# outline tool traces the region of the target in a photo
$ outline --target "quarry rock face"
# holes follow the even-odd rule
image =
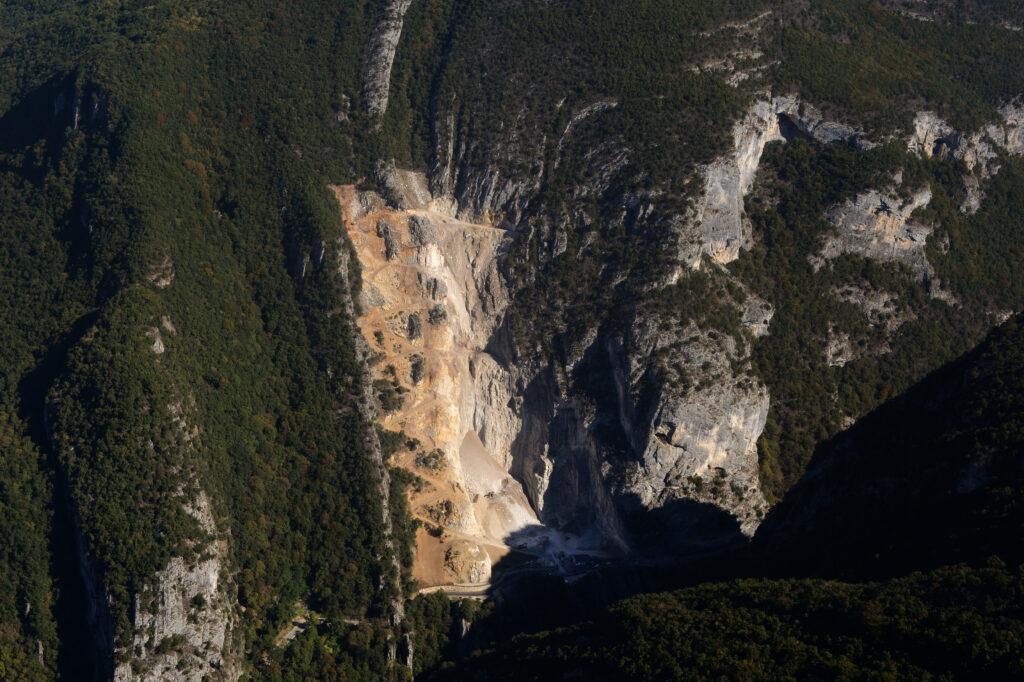
[[[336,189],[363,272],[363,314],[359,321],[378,378],[397,377],[402,387],[402,406],[381,416],[378,423],[415,441],[415,447],[399,455],[399,463],[426,481],[411,497],[412,512],[425,524],[418,534],[414,576],[425,586],[487,583],[492,565],[511,551],[531,554],[556,565],[566,556],[608,557],[630,551],[631,538],[623,516],[687,499],[725,511],[745,534],[751,533],[767,509],[758,485],[756,441],[764,427],[769,401],[766,388],[733,369],[748,363],[749,343],[740,349],[732,338],[690,329],[701,340],[688,345],[682,363],[702,387],[680,388],[653,357],[676,338],[638,319],[626,340],[591,330],[555,359],[509,350],[516,345],[504,323],[512,299],[502,263],[514,233],[479,221],[480,212],[461,210],[466,198],[424,196],[425,176],[389,168],[384,186],[389,197],[386,207],[348,187]],[[578,395],[576,375],[597,371],[618,387],[612,404],[601,406]],[[744,328],[752,337],[766,334],[774,309],[752,293],[743,305]],[[633,456],[616,455],[595,431],[610,411],[629,441]],[[653,402],[642,398],[645,391],[657,396]]]
[[[420,552],[414,571],[422,584],[477,584],[489,581],[491,562],[507,552],[506,538],[527,527],[540,525],[521,487],[508,473],[511,440],[518,428],[518,419],[510,407],[513,377],[483,350],[508,300],[496,269],[496,255],[505,233],[486,224],[466,223],[430,208],[429,194],[424,201],[393,201],[391,208],[380,209],[363,216],[346,213],[346,224],[362,265],[365,313],[359,322],[378,371],[394,368],[406,392],[401,408],[380,416],[381,425],[418,441],[417,447],[403,455],[402,464],[427,481],[423,491],[413,496],[412,510],[427,526],[418,537]],[[424,188],[425,177],[402,171],[405,187]],[[353,190],[342,188],[338,195],[347,197]]]
[[[854,305],[859,307],[872,327],[884,329],[887,335],[893,334],[900,326],[914,318],[914,313],[902,306],[897,296],[884,290],[874,289],[867,281],[834,289],[832,293],[836,300]]]

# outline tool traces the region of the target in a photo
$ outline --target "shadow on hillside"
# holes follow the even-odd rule
[[[17,103],[0,117],[0,153],[17,157],[43,139],[47,142],[51,151],[59,149],[67,126],[73,126],[76,108],[81,111],[82,102],[76,102],[73,77],[57,77],[39,86],[18,99]],[[28,167],[14,169],[23,173]]]
[[[998,556],[1015,563],[1024,560],[1024,546],[1019,540],[1024,523],[1024,438],[1024,351],[1024,325],[1018,317],[992,332],[978,347],[934,371],[899,396],[877,407],[847,430],[819,444],[805,474],[767,516],[752,545],[758,565],[776,576],[809,576],[855,580],[883,579],[940,566]]]
[[[47,402],[49,393],[66,367],[68,354],[97,320],[97,313],[90,313],[75,321],[68,332],[61,337],[39,358],[36,366],[23,377],[18,386],[20,417],[27,426],[29,436],[41,452],[47,453],[47,466],[52,474],[54,503],[50,541],[53,575],[58,589],[54,610],[59,636],[58,670],[62,679],[77,680],[105,679],[105,672],[112,672],[114,664],[97,650],[92,632],[93,626],[87,616],[94,607],[89,598],[76,551],[77,533],[73,519],[74,514],[66,477],[51,444],[46,422]]]
[[[521,633],[555,628],[595,616],[610,604],[638,593],[670,589],[713,578],[713,566],[724,557],[746,546],[747,538],[741,534],[736,518],[712,505],[686,500],[674,501],[656,510],[643,510],[635,499],[626,499],[621,506],[635,511],[622,514],[630,545],[627,552],[575,545],[570,541],[561,543],[556,532],[542,526],[531,526],[509,535],[505,540],[510,547],[520,547],[493,565],[491,587],[487,595],[495,607],[489,615],[475,623],[468,638],[459,646],[463,652]],[[541,539],[547,535],[553,536],[546,546]]]

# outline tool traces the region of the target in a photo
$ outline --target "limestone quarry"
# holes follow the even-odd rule
[[[391,209],[370,197],[358,197],[351,187],[336,190],[345,210],[347,230],[362,265],[363,284],[360,327],[370,347],[375,376],[402,394],[402,406],[381,416],[381,427],[402,433],[417,445],[402,452],[398,463],[424,480],[412,497],[412,512],[424,525],[418,530],[414,577],[423,585],[487,583],[492,563],[508,552],[509,535],[540,524],[519,483],[508,474],[510,442],[519,429],[512,401],[512,378],[483,349],[508,299],[496,271],[496,257],[505,233],[489,225],[462,222],[436,209],[419,176],[401,176],[411,182],[408,209]]]
[[[513,304],[516,286],[504,274],[529,185],[500,179],[492,168],[468,165],[449,147],[430,177],[383,161],[377,169],[379,194],[348,186],[334,188],[362,271],[359,326],[370,354],[380,427],[403,436],[394,464],[416,474],[409,507],[420,522],[413,573],[421,587],[489,585],[494,565],[512,553],[523,553],[561,572],[565,558],[600,560],[634,550],[628,526],[637,514],[695,502],[728,513],[742,534],[751,535],[769,509],[759,483],[757,444],[769,414],[770,395],[751,369],[750,344],[694,326],[667,334],[659,319],[630,319],[621,331],[583,330],[559,357],[525,357],[510,348],[503,320]],[[825,119],[819,110],[795,97],[764,95],[733,126],[733,150],[699,170],[703,188],[689,212],[673,219],[678,259],[670,283],[701,267],[723,269],[751,244],[752,234],[744,206],[768,144],[800,138],[867,149],[875,146],[860,129]],[[897,176],[887,188],[866,190],[826,213],[832,228],[811,260],[817,269],[845,253],[903,265],[923,279],[934,297],[946,298],[924,250],[932,228],[912,217],[932,200],[929,187],[904,187]],[[936,117],[921,113],[907,145],[922,155],[955,152],[980,179],[998,172],[996,148],[1016,154],[1020,136],[1019,109],[1003,110],[1005,122],[965,141]],[[833,295],[862,306],[871,323],[892,332],[912,317],[872,290],[853,287]],[[744,334],[751,339],[769,334],[774,307],[751,291],[745,291],[738,305]],[[582,396],[577,370],[598,358],[595,370],[608,378],[613,406],[598,406]],[[829,329],[824,349],[828,365],[840,367],[858,356],[848,335]],[[602,101],[583,108],[570,119],[569,129],[617,105]],[[596,435],[612,418],[623,436],[625,452]],[[565,253],[564,228],[551,229],[552,258]],[[716,540],[694,526],[689,551]],[[656,358],[672,356],[672,368]]]
[[[494,175],[472,171],[461,180],[461,199],[449,193],[451,169],[436,174],[441,197],[432,193],[425,175],[382,163],[377,172],[382,195],[343,187],[335,189],[362,271],[360,330],[369,348],[384,430],[402,433],[406,443],[396,462],[421,480],[411,493],[411,509],[419,522],[414,576],[421,586],[488,584],[493,565],[513,550],[539,556],[557,566],[564,556],[604,557],[631,550],[622,515],[659,509],[681,501],[696,501],[727,512],[744,534],[751,535],[768,509],[759,485],[757,445],[771,404],[768,392],[749,372],[749,345],[692,327],[683,335],[690,340],[674,363],[696,381],[697,389],[687,388],[654,358],[669,352],[678,335],[661,332],[656,320],[633,320],[624,336],[589,333],[555,366],[519,361],[491,350],[512,295],[499,269],[510,243],[520,187],[497,189]],[[698,268],[704,255],[719,265],[734,261],[751,237],[743,203],[751,189],[766,145],[798,135],[824,142],[839,141],[870,147],[857,129],[824,120],[817,109],[788,96],[758,100],[734,127],[734,151],[703,169],[704,192],[678,230],[680,267]],[[614,454],[592,432],[601,418],[594,406],[578,398],[569,377],[584,357],[598,355],[616,390],[616,422],[628,441],[629,457]],[[748,291],[740,313],[750,337],[768,335],[773,306]],[[572,118],[574,123],[615,104],[601,101]],[[709,540],[693,529],[694,547]],[[491,222],[493,216],[505,216],[500,228]]]
[[[638,408],[656,368],[653,358],[676,338],[639,319],[626,340],[589,333],[559,371],[534,362],[511,363],[490,350],[511,297],[498,268],[512,235],[475,214],[457,211],[454,199],[434,199],[422,174],[386,167],[381,182],[386,198],[346,186],[335,189],[362,272],[359,327],[368,346],[383,430],[401,433],[404,443],[395,463],[419,477],[410,494],[410,508],[419,522],[414,577],[422,587],[486,585],[493,565],[513,551],[532,556],[559,572],[579,561],[600,560],[630,550],[621,518],[623,508],[653,510],[678,500],[696,499],[730,512],[747,535],[753,532],[767,508],[758,485],[756,443],[765,423],[769,402],[765,388],[735,369],[749,362],[748,350],[739,351],[733,341],[691,329],[696,338],[679,361],[702,383],[698,391],[679,390],[666,375],[659,380],[653,407]],[[584,357],[600,356],[618,389],[618,424],[628,436],[634,457],[613,456],[594,435],[595,407],[575,397],[564,379]],[[766,334],[773,310],[770,304],[750,294],[742,310],[745,325],[754,337]]]

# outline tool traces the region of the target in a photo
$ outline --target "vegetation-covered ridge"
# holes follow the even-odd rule
[[[427,679],[450,680],[565,680],[583,677],[594,680],[696,680],[721,677],[736,679],[790,678],[873,679],[892,676],[922,678],[983,675],[1012,678],[1024,672],[1020,649],[1024,626],[1019,614],[1024,587],[1022,570],[995,559],[978,567],[953,566],[880,583],[856,584],[818,580],[746,580],[706,585],[676,592],[645,595],[618,604],[594,622],[538,635],[522,636],[495,651],[483,653],[447,670],[442,669]]]
[[[345,679],[382,679],[398,672],[388,660],[392,563],[385,548],[377,470],[361,436],[367,426],[356,408],[362,371],[342,301],[343,229],[328,185],[357,179],[356,131],[370,128],[360,120],[358,64],[375,7],[314,2],[299,4],[253,3],[10,4],[4,11],[3,56],[3,141],[0,150],[4,267],[2,276],[4,472],[5,543],[2,677],[87,676],[132,656],[133,600],[174,555],[190,559],[202,533],[185,508],[200,489],[209,497],[229,554],[220,576],[238,615],[229,650],[248,652],[241,664],[257,675],[301,598],[332,622],[358,622],[334,652],[336,668]],[[78,529],[102,594],[87,595],[79,582],[73,537]],[[112,640],[105,644],[102,623],[85,621],[89,597],[110,603]],[[53,607],[54,581],[60,586],[61,603]]]

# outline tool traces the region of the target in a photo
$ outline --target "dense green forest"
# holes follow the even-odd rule
[[[254,653],[268,648],[300,598],[331,619],[367,618],[367,640],[334,652],[342,675],[380,680],[387,675],[384,645],[389,560],[382,552],[377,478],[360,433],[366,427],[354,406],[360,373],[348,320],[337,309],[344,285],[337,277],[341,220],[326,185],[358,178],[352,132],[370,126],[338,123],[344,97],[358,97],[357,72],[368,9],[360,3],[137,3],[9,3],[4,7],[3,78],[3,280],[3,530],[3,653],[4,677],[52,674],[58,662],[58,632],[81,626],[53,606],[50,565],[62,566],[61,557],[48,555],[49,518],[58,486],[81,523],[89,555],[101,571],[121,643],[128,634],[131,598],[172,555],[186,555],[200,532],[182,506],[201,489],[213,502],[217,523],[230,538],[233,588],[246,615],[239,636]],[[302,273],[302,257],[328,244],[325,262]],[[74,575],[56,575],[62,593],[73,591]],[[159,330],[163,352],[155,355],[149,330]],[[84,674],[69,657],[65,674]],[[186,448],[181,431],[197,433]],[[344,105],[359,117],[359,101]]]
[[[920,161],[891,145],[860,154],[841,146],[817,147],[801,141],[770,148],[763,163],[762,183],[754,200],[747,203],[759,242],[731,268],[749,287],[777,304],[771,335],[755,344],[754,362],[772,393],[775,408],[760,444],[765,486],[777,496],[799,479],[817,443],[838,431],[844,417],[859,416],[908,387],[930,370],[975,346],[992,324],[991,311],[1019,309],[1024,302],[1018,271],[1024,255],[1019,244],[1019,215],[1024,208],[1023,167],[1018,159],[1007,159],[1000,174],[986,185],[987,198],[977,215],[963,215],[958,209],[963,190],[958,165],[952,161]],[[940,227],[929,242],[929,257],[941,282],[955,296],[956,304],[933,297],[920,276],[897,264],[886,264],[846,255],[817,271],[808,259],[820,249],[820,237],[829,230],[824,211],[868,187],[885,187],[896,170],[903,170],[905,186],[930,186],[935,196],[921,217]],[[848,285],[893,295],[894,315],[913,315],[890,341],[884,326],[871,325],[857,305],[837,302],[832,292]],[[829,367],[821,349],[829,329],[848,334],[863,356],[841,367]],[[937,247],[948,238],[950,249]],[[870,352],[882,346],[886,353]]]
[[[980,675],[1009,680],[1024,673],[1021,649],[1024,633],[1020,612],[1024,595],[1024,573],[995,559],[979,566],[954,566],[882,583],[853,584],[818,580],[740,580],[633,598],[617,605],[596,621],[540,635],[521,636],[501,648],[470,658],[453,668],[436,672],[429,680],[663,680],[812,678],[817,679],[965,678]]]
[[[1024,320],[1018,315],[991,333],[979,347],[933,373],[899,397],[889,401],[838,436],[820,445],[804,479],[773,509],[755,537],[754,548],[763,561],[761,569],[808,575],[848,578],[883,577],[996,555],[1017,566],[1024,558],[1024,550],[1016,540],[1024,523],[1024,500],[1021,495],[1024,424]]]

